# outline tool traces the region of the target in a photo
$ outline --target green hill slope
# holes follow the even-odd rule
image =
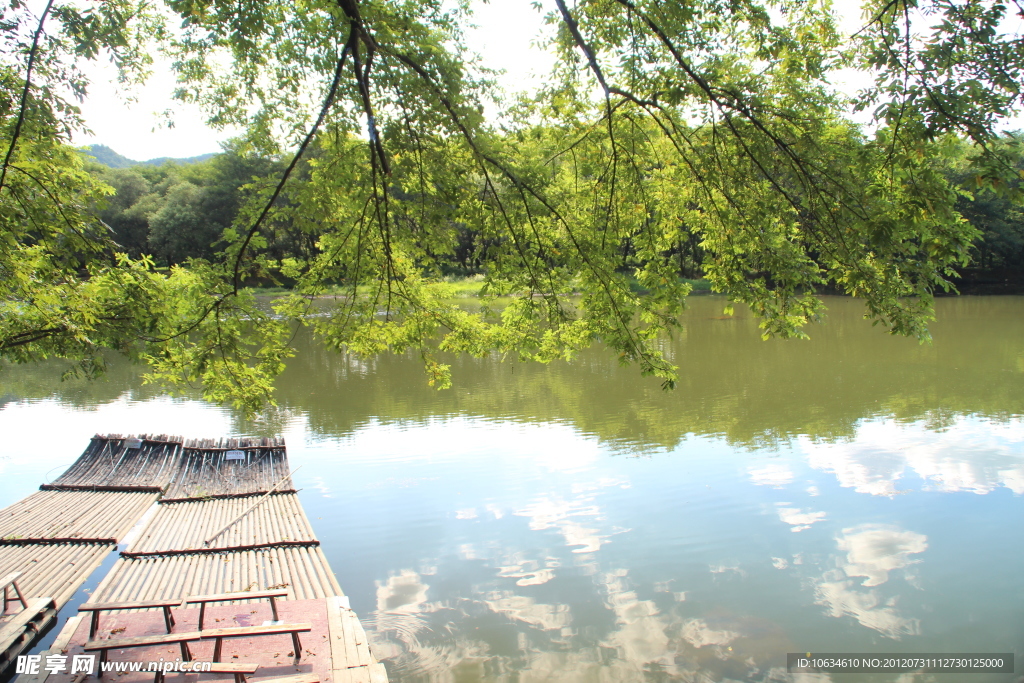
[[[87,157],[91,157],[96,161],[111,168],[124,168],[137,165],[161,165],[170,161],[182,164],[196,163],[204,161],[216,155],[216,153],[209,153],[197,156],[185,158],[160,157],[142,161],[130,159],[118,153],[106,145],[91,145],[82,152]]]

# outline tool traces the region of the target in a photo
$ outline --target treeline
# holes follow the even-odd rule
[[[179,163],[172,160],[159,165],[136,165],[123,168],[111,168],[94,162],[88,165],[89,171],[116,191],[98,211],[99,217],[112,231],[119,246],[134,259],[144,254],[152,255],[159,267],[180,264],[190,259],[213,259],[221,249],[224,232],[232,226],[247,199],[260,192],[282,172],[284,165],[279,161],[244,152],[236,145],[228,144],[223,152],[203,161],[192,163]],[[308,257],[316,243],[306,234],[289,224],[278,223],[267,227],[265,234],[269,254],[278,259],[299,255]]]
[[[116,169],[94,162],[87,165],[90,172],[116,191],[97,212],[113,232],[117,243],[131,256],[151,255],[159,267],[180,264],[190,259],[214,259],[223,246],[222,237],[232,227],[245,203],[258,195],[266,196],[282,174],[285,162],[243,151],[238,144],[228,143],[222,153],[196,163],[167,162],[160,165],[138,165]],[[961,292],[991,293],[1024,291],[1024,212],[1015,196],[1016,187],[978,187],[987,170],[974,163],[970,146],[964,142],[942,170],[951,183],[963,192],[957,204],[958,211],[981,233],[973,244],[971,264],[962,270],[956,283]],[[289,221],[286,212],[276,212],[276,219],[265,225],[260,238],[266,243],[264,254],[275,260],[294,258],[306,261],[319,251],[316,234],[298,215]],[[454,242],[428,259],[439,275],[467,276],[482,272],[487,240],[467,224],[448,226]],[[680,277],[697,279],[703,276],[701,239],[695,232],[684,232],[685,237],[663,255],[677,265]],[[1024,133],[1008,134],[1002,144],[1024,176]],[[628,238],[621,243],[621,271],[628,272],[638,265],[636,250]],[[417,198],[397,186],[392,191],[395,202]],[[292,177],[294,183],[309,173],[309,162],[304,160]],[[288,202],[286,192],[279,204]]]

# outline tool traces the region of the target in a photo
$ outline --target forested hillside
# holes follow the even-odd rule
[[[121,168],[89,167],[90,173],[116,190],[97,215],[114,230],[118,244],[134,258],[150,253],[163,266],[185,263],[190,258],[214,259],[224,245],[223,234],[236,221],[243,203],[271,185],[285,167],[281,160],[243,153],[231,146],[221,154],[198,159],[186,165],[180,160]],[[978,186],[977,178],[985,170],[979,167],[970,142],[960,142],[952,156],[944,162],[943,173],[961,193],[956,202],[957,211],[978,230],[968,262],[953,279],[961,293],[1024,293],[1024,212],[1004,190]],[[451,251],[423,260],[421,265],[435,275],[464,276],[485,273],[487,241],[480,231],[462,222],[453,226]],[[269,255],[279,262],[285,259],[309,260],[319,253],[316,241],[294,221],[283,217],[261,231]],[[703,251],[695,232],[683,229],[686,238],[664,250],[662,256],[677,265],[677,277],[689,279],[704,278]],[[621,245],[620,271],[626,274],[644,266],[635,246],[628,238]],[[1007,135],[1001,143],[1013,157],[1016,168],[1024,170],[1024,140],[1017,134]],[[266,271],[250,284],[291,284],[291,278],[272,277]],[[396,203],[413,201],[416,197],[396,186],[391,193]],[[302,164],[298,177],[309,174],[308,165]]]
[[[192,157],[182,158],[159,157],[143,161],[138,161],[125,157],[106,145],[98,145],[94,144],[85,149],[83,153],[87,158],[91,158],[100,164],[112,168],[125,168],[140,165],[159,165],[171,162],[181,164],[197,163],[212,158],[216,153],[210,153]]]

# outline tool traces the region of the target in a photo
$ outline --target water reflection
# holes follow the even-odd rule
[[[606,446],[631,452],[674,449],[687,434],[722,436],[732,444],[750,447],[776,447],[800,436],[830,443],[855,436],[860,421],[875,416],[924,421],[930,430],[941,429],[963,415],[983,415],[999,422],[1024,413],[1024,301],[1019,297],[939,299],[933,345],[887,336],[861,319],[863,308],[858,301],[829,297],[827,323],[811,327],[811,341],[760,341],[756,319],[739,309],[735,318],[721,319],[722,298],[694,296],[678,338],[662,342],[682,371],[676,391],[663,393],[657,381],[638,379],[635,367],[618,367],[601,348],[585,351],[573,365],[560,362],[542,366],[473,358],[451,358],[456,389],[440,392],[430,389],[415,354],[366,360],[333,354],[301,334],[295,340],[299,352],[280,381],[278,396],[281,406],[254,425],[234,418],[236,432],[277,434],[300,416],[308,420],[310,431],[325,436],[343,435],[375,421],[427,420],[440,415],[469,415],[486,418],[570,424],[582,432],[597,435]],[[157,388],[140,386],[138,370],[114,358],[105,382],[60,381],[61,363],[3,368],[0,405],[26,397],[54,396],[66,405],[89,406],[120,400],[147,401],[163,395]]]
[[[789,502],[783,503],[776,503],[776,510],[781,521],[791,526],[791,532],[797,532],[804,531],[811,528],[812,525],[825,519],[827,513],[820,511],[805,511],[799,508],[789,507]]]
[[[809,342],[760,342],[752,318],[720,319],[721,300],[695,299],[680,339],[664,342],[684,371],[678,391],[666,393],[595,349],[575,363],[532,366],[481,359],[454,360],[455,390],[429,390],[415,358],[389,357],[366,361],[329,354],[300,337],[300,356],[281,381],[280,408],[257,424],[189,397],[172,400],[139,384],[133,370],[114,363],[109,384],[57,383],[51,368],[4,368],[0,503],[19,499],[80,452],[91,433],[142,431],[190,435],[283,433],[288,442],[301,498],[333,567],[394,681],[627,681],[748,682],[830,681],[829,676],[786,674],[784,653],[796,651],[1009,651],[1024,643],[1024,615],[1016,570],[1024,561],[1024,377],[1024,299],[941,300],[934,346],[886,337],[862,322],[855,302],[832,300],[830,320]]]
[[[1024,452],[1021,448],[1019,425],[958,416],[937,432],[922,423],[906,425],[890,421],[867,420],[859,426],[856,440],[829,443],[815,442],[806,438],[800,439],[800,448],[812,468],[833,474],[840,485],[871,495],[892,497],[904,492],[896,487],[905,474],[912,473],[921,478],[925,489],[948,492],[965,491],[983,495],[1003,486],[1017,494],[1024,494]]]
[[[832,617],[852,616],[862,625],[895,640],[907,635],[921,635],[920,619],[901,616],[897,608],[898,594],[892,591],[886,596],[874,588],[889,581],[890,573],[902,570],[905,585],[919,589],[914,580],[915,576],[905,570],[922,560],[910,556],[922,553],[928,548],[926,535],[888,525],[865,525],[860,527],[843,529],[837,543],[839,551],[846,554],[837,558],[838,567],[826,572],[816,588],[819,603],[827,607]]]

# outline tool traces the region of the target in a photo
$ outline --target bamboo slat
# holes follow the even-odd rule
[[[154,516],[127,550],[130,553],[149,553],[171,550],[200,549],[223,549],[242,546],[271,544],[280,542],[315,541],[315,537],[296,494],[274,494],[233,524],[208,546],[204,545],[205,541],[251,506],[256,498],[251,497],[207,500],[195,500],[159,506]]]
[[[68,601],[92,572],[116,546],[112,545],[80,544],[73,544],[0,546],[0,576],[15,571],[23,572],[17,581],[25,597],[49,596],[54,598],[58,608]]]
[[[62,486],[91,487],[153,487],[164,488],[177,470],[182,451],[182,438],[163,435],[134,437],[118,435],[95,435],[81,456],[57,480],[46,486],[58,489]],[[125,448],[128,438],[141,438],[143,442],[140,448]]]
[[[128,492],[49,491],[39,491],[0,511],[0,545],[9,540],[23,542],[27,539],[114,539],[119,542],[157,499],[157,494]]]
[[[187,596],[240,591],[256,591],[289,587],[295,600],[314,599],[343,594],[319,547],[278,547],[250,551],[195,555],[183,555],[137,559],[119,559],[110,573],[100,584],[89,602],[119,602],[145,600],[182,599]]]
[[[195,498],[267,492],[282,479],[279,489],[292,489],[284,441],[280,438],[269,438],[257,439],[236,438],[232,439],[220,439],[192,440],[185,443],[181,463],[166,493],[167,499]],[[239,450],[244,452],[244,460],[228,460],[226,451]]]

